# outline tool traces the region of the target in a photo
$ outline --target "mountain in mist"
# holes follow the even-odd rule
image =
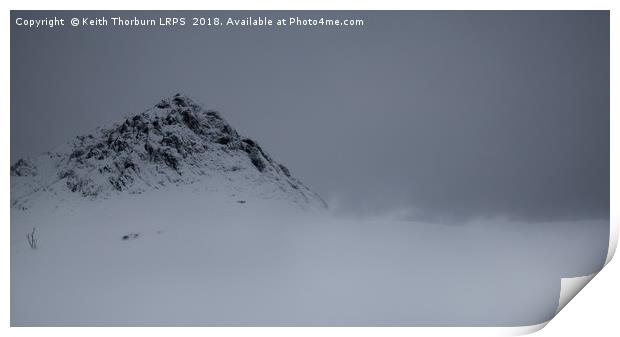
[[[324,201],[292,175],[285,166],[275,161],[255,140],[242,136],[216,111],[208,110],[187,96],[178,94],[170,98],[163,99],[151,109],[129,116],[120,122],[104,128],[97,128],[94,133],[77,137],[63,146],[31,159],[20,159],[11,166],[11,206],[20,209],[27,209],[38,202],[47,202],[64,199],[69,195],[91,200],[110,197],[121,193],[138,194],[171,186],[187,185],[200,182],[225,196],[248,194],[267,199],[284,199],[301,206],[327,207]]]

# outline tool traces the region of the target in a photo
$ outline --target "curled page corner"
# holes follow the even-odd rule
[[[554,317],[584,288],[600,271],[600,270],[591,274],[577,277],[573,277],[561,278],[560,294],[556,311],[553,317]],[[530,334],[538,331],[544,328],[551,320],[533,325],[516,327],[501,331],[499,335],[512,336],[518,336]],[[608,250],[605,262],[603,268],[610,262],[614,255],[618,244],[619,228],[618,223],[610,222],[610,230]]]
[[[561,279],[561,286],[558,307],[554,316],[558,314],[598,273],[600,270],[592,274],[578,277],[564,278]],[[610,262],[615,253],[618,242],[619,227],[617,222],[610,221],[610,232],[607,256],[603,268]]]
[[[557,308],[554,317],[590,282],[600,271],[600,270],[591,274],[577,277],[561,278],[561,283],[560,294]],[[610,262],[614,255],[617,247],[618,241],[619,227],[617,222],[610,221],[610,230],[608,250],[605,262],[601,270]],[[541,326],[536,330],[524,333],[530,333],[542,329],[549,321],[536,325],[530,326],[522,328],[536,327]]]
[[[558,314],[599,272],[596,272],[589,275],[577,277],[565,278],[561,278],[561,284],[559,302],[554,316]]]

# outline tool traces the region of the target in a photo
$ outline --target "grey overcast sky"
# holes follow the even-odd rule
[[[144,111],[162,98],[181,91],[220,111],[240,133],[257,139],[274,158],[288,166],[297,177],[341,209],[361,213],[382,213],[404,208],[417,210],[422,218],[440,216],[458,218],[505,216],[533,221],[584,218],[609,218],[609,69],[609,11],[572,12],[208,12],[11,12],[11,161],[43,152],[75,136],[120,119],[123,115]],[[190,16],[348,17],[365,19],[363,28],[247,28],[195,29],[191,27],[29,29],[15,26],[15,18],[97,16],[110,15],[127,17]]]

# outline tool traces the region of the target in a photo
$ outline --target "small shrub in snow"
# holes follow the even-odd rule
[[[35,228],[33,228],[31,232],[26,234],[27,240],[29,245],[31,249],[37,249],[38,240],[37,239],[35,235]]]

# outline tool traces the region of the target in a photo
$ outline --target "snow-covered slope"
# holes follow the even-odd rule
[[[56,207],[69,200],[74,204],[76,197],[92,200],[106,198],[123,193],[138,194],[153,190],[188,184],[201,184],[208,190],[219,193],[223,197],[253,197],[289,201],[302,208],[322,208],[327,207],[322,199],[290,174],[285,166],[274,161],[256,141],[239,135],[216,111],[208,110],[187,96],[178,94],[160,102],[145,112],[129,116],[125,120],[106,128],[98,128],[95,133],[76,137],[72,142],[32,159],[20,159],[11,166],[11,207],[23,210],[44,205]]]
[[[63,209],[52,212],[11,210],[11,325],[16,326],[301,326],[520,325],[537,324],[550,318],[557,307],[561,278],[596,272],[605,257],[596,246],[607,239],[609,222],[594,222],[528,225],[521,223],[451,226],[384,219],[337,218],[325,212],[312,212],[286,207],[286,203],[252,199],[244,204],[224,200],[218,195],[194,191],[195,185],[183,185],[163,193],[123,194],[100,203],[83,199],[71,213]],[[30,249],[26,236],[35,227],[38,249]]]

